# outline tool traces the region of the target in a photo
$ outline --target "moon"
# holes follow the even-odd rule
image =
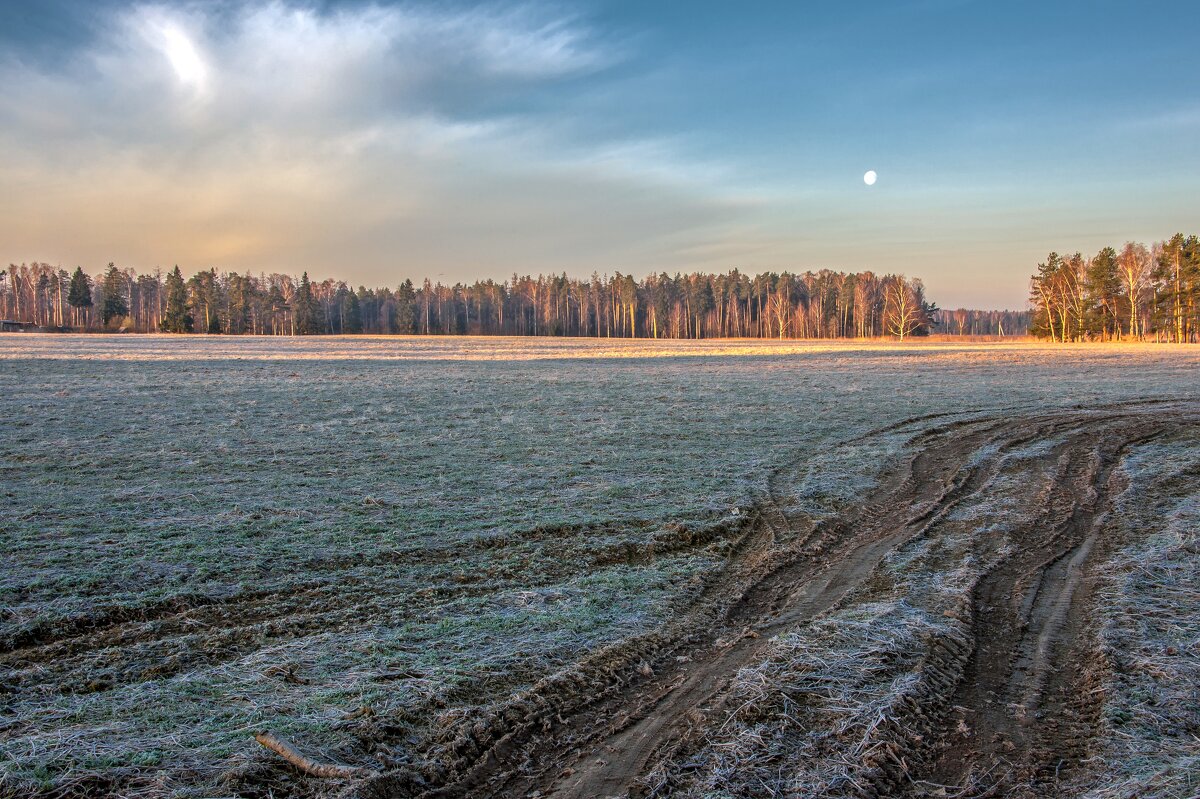
[[[872,186],[876,183],[877,177],[877,173],[873,170],[868,170],[863,176],[863,182],[868,186]]]

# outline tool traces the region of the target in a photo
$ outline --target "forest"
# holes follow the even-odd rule
[[[3,318],[48,329],[144,332],[282,335],[340,334],[515,335],[699,339],[725,337],[780,338],[836,338],[905,337],[933,332],[1022,333],[1019,311],[1008,328],[984,312],[960,311],[959,322],[939,320],[937,307],[927,299],[922,281],[903,276],[829,271],[747,275],[735,270],[724,274],[652,275],[640,281],[619,273],[582,280],[556,275],[450,284],[405,281],[395,288],[357,288],[331,279],[315,282],[305,272],[298,280],[286,274],[253,275],[204,269],[186,280],[178,267],[145,275],[110,264],[97,280],[77,267],[73,273],[45,263],[13,265],[0,274],[0,312]]]
[[[1130,241],[1119,251],[1107,246],[1089,259],[1078,252],[1064,256],[1052,251],[1032,276],[1030,301],[1034,310],[1031,333],[1058,342],[1132,340],[1195,342],[1200,339],[1200,238],[1179,234],[1150,246]]]

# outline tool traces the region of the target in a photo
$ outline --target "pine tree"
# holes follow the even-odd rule
[[[221,306],[221,287],[215,268],[207,270],[203,270],[192,277],[187,283],[191,308],[196,311],[197,317],[205,333],[222,333]]]
[[[1161,289],[1156,296],[1156,306],[1153,310],[1155,319],[1155,329],[1165,332],[1169,340],[1178,342],[1184,340],[1185,320],[1185,291],[1186,281],[1184,276],[1185,254],[1185,238],[1182,233],[1177,233],[1157,249],[1151,276],[1157,286]]]
[[[227,289],[226,293],[228,313],[228,323],[227,332],[231,334],[241,334],[250,330],[251,322],[250,308],[254,290],[253,281],[248,275],[244,277],[236,273],[230,273],[227,278]]]
[[[1121,283],[1118,271],[1116,251],[1111,247],[1105,247],[1089,261],[1085,279],[1085,291],[1089,301],[1087,311],[1087,328],[1089,333],[1098,334],[1102,340],[1107,340],[1119,335],[1120,331],[1118,299],[1121,293]]]
[[[166,311],[161,325],[163,332],[176,333],[191,333],[193,326],[193,317],[188,313],[187,292],[185,284],[178,266],[173,269],[166,277]]]
[[[1200,237],[1189,235],[1184,242],[1183,291],[1184,313],[1185,317],[1183,341],[1196,341],[1200,333]]]
[[[288,306],[279,285],[273,283],[269,288],[267,295],[267,304],[271,318],[273,335],[283,335],[287,333],[286,316]]]
[[[129,311],[125,296],[125,276],[110,262],[103,283],[102,323],[107,326],[112,319],[126,317]]]

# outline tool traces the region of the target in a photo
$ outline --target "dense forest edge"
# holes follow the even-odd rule
[[[404,281],[396,288],[350,288],[346,282],[276,274],[254,276],[208,269],[185,279],[178,268],[144,274],[110,264],[99,278],[43,263],[12,265],[0,272],[0,315],[7,329],[246,335],[447,335],[580,336],[624,338],[855,338],[924,336],[928,334],[1026,336],[1031,316],[1027,311],[943,311],[926,298],[923,283],[901,275],[824,271],[749,276],[735,270],[722,274],[652,275],[641,281],[623,274],[579,280],[564,275],[513,277],[508,280],[453,284]]]
[[[1148,246],[1128,241],[1120,251],[1106,246],[1089,259],[1078,252],[1064,256],[1052,251],[1031,277],[1032,334],[1059,342],[1137,340],[1183,343],[1200,341],[1200,238],[1177,233],[1169,239]]]
[[[358,288],[330,279],[319,282],[277,273],[257,276],[207,269],[185,279],[179,268],[145,274],[111,265],[95,280],[77,266],[73,274],[45,263],[13,265],[0,273],[0,312],[8,329],[280,335],[375,334],[563,336],[643,338],[903,338],[939,333],[966,335],[1025,335],[1030,324],[1028,311],[941,310],[927,299],[922,281],[901,276],[829,271],[748,275],[735,270],[722,274],[652,275],[640,281],[621,273],[575,280],[563,274],[453,284],[404,281],[396,288]]]
[[[1200,340],[1200,237],[1179,233],[1151,245],[1128,241],[1120,251],[1106,246],[1093,256],[1049,254],[1030,278],[1030,310],[940,309],[926,297],[923,281],[900,275],[830,271],[748,275],[738,272],[651,275],[640,281],[619,273],[576,280],[563,274],[453,284],[404,281],[396,288],[351,288],[345,281],[299,279],[280,273],[253,275],[207,269],[185,280],[179,268],[145,274],[110,263],[100,278],[43,263],[12,265],[0,272],[0,319],[5,330],[141,332],[278,335],[373,334],[563,336],[642,338],[899,338],[937,334],[968,336],[1036,336],[1058,342],[1145,340],[1194,343]]]

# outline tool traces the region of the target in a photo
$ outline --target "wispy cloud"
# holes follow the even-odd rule
[[[1112,123],[1117,131],[1143,134],[1158,132],[1172,132],[1185,131],[1200,132],[1200,104],[1190,103],[1182,103],[1171,108],[1154,110],[1144,113],[1126,113],[1115,119]]]

